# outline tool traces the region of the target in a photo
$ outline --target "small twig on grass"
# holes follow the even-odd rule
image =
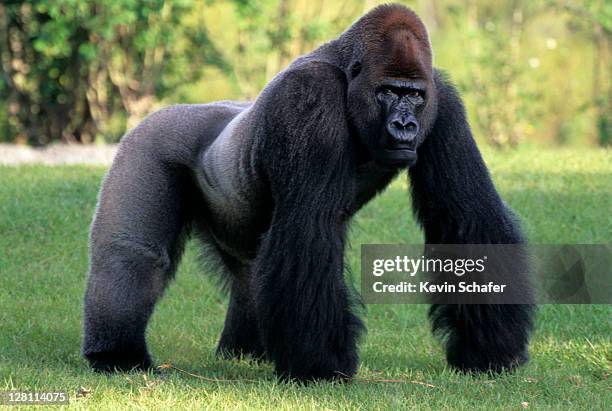
[[[371,382],[378,383],[408,383],[420,385],[430,388],[437,388],[435,385],[420,381],[414,381],[416,380],[409,381],[398,379],[374,379],[350,377],[343,373],[336,370],[336,374],[337,374],[349,382],[354,382],[367,383]],[[169,363],[159,365],[157,369],[172,369],[195,378],[211,382],[246,382],[257,383],[262,381],[247,379],[219,379],[206,377],[179,368]]]
[[[157,369],[172,369],[193,377],[203,380],[211,382],[251,382],[256,383],[261,381],[256,380],[244,379],[221,379],[205,377],[204,376],[187,371],[174,366],[168,363],[159,365]]]
[[[400,379],[389,379],[367,378],[349,377],[349,376],[339,371],[334,372],[339,375],[348,381],[353,382],[369,383],[369,382],[392,383],[408,383],[412,384],[421,385],[430,388],[438,388],[435,385],[425,382],[413,380],[408,381]]]
[[[596,352],[596,348],[590,340],[586,337],[584,337],[588,344],[594,352],[595,350]]]
[[[92,389],[82,386],[77,390],[76,394],[76,398],[84,398],[91,394],[92,393]]]

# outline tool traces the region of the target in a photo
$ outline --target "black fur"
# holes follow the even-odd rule
[[[459,98],[445,79],[434,73],[426,30],[416,15],[402,6],[381,6],[366,15],[337,39],[300,58],[268,84],[254,104],[223,102],[204,105],[176,106],[154,113],[123,138],[118,154],[104,182],[91,231],[89,280],[85,298],[83,353],[97,371],[127,370],[152,366],[145,341],[146,325],[157,301],[175,272],[186,238],[193,233],[220,257],[229,280],[230,304],[217,351],[224,356],[248,355],[273,361],[280,377],[304,380],[352,377],[358,368],[357,340],[364,327],[352,310],[351,295],[343,280],[346,233],[350,218],[402,170],[410,167],[415,211],[429,243],[522,243],[519,226],[498,196],[472,138]],[[448,361],[462,370],[501,370],[526,361],[531,306],[434,306],[431,314],[435,328],[448,336]]]
[[[440,73],[436,73],[436,82],[440,112],[435,122],[431,133],[419,148],[419,162],[409,170],[411,182],[414,213],[424,229],[426,242],[430,244],[519,244],[525,241],[515,217],[496,192],[489,174],[472,137],[461,100],[456,92]],[[434,333],[447,338],[447,360],[452,366],[465,371],[501,371],[525,363],[528,359],[527,345],[532,323],[534,307],[528,304],[516,305],[431,305],[430,316]],[[523,254],[523,261],[513,261],[516,268],[528,266],[527,256]]]

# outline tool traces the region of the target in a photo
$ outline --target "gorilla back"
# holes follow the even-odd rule
[[[125,136],[102,188],[90,238],[90,268],[85,301],[85,333],[83,353],[95,370],[106,371],[151,367],[152,363],[145,343],[145,330],[155,305],[175,271],[186,238],[193,233],[220,257],[228,277],[230,293],[228,312],[217,350],[223,356],[250,355],[272,361],[279,376],[301,380],[347,378],[355,374],[358,364],[357,341],[363,326],[352,310],[352,298],[342,276],[346,233],[350,218],[402,170],[409,169],[414,211],[429,243],[520,243],[524,241],[515,217],[498,195],[472,137],[460,98],[446,79],[432,68],[431,52],[425,26],[411,10],[393,4],[372,10],[336,39],[297,59],[267,85],[253,104],[223,102],[204,105],[174,106],[153,114]],[[448,362],[464,371],[501,371],[526,362],[533,307],[529,305],[434,305],[430,313],[434,330],[445,336]]]

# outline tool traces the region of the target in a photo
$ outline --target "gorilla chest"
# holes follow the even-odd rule
[[[212,240],[227,253],[241,260],[250,260],[255,258],[261,236],[269,223],[271,212],[266,213],[259,205],[253,192],[242,191],[230,180],[216,180],[213,184],[209,176],[199,179],[205,201],[205,209],[201,211],[200,217]]]
[[[243,182],[241,173],[234,168],[225,169],[221,163],[210,162],[203,169],[198,178],[204,198],[205,207],[200,213],[200,220],[206,228],[212,240],[223,250],[234,257],[244,261],[254,259],[258,248],[261,237],[269,225],[272,210],[265,206],[257,192],[255,182]]]
[[[241,260],[251,260],[255,258],[263,234],[268,230],[272,216],[273,206],[266,194],[271,190],[265,190],[255,176],[240,168],[240,152],[230,149],[236,145],[225,145],[222,140],[218,140],[203,155],[201,161],[202,167],[198,175],[198,181],[205,199],[206,207],[201,218],[212,240],[227,253]],[[347,211],[350,217],[388,185],[391,180],[397,175],[398,171],[381,168],[371,162],[358,167],[355,174],[355,198]]]
[[[356,189],[355,200],[351,207],[351,215],[355,213],[388,185],[399,172],[399,170],[394,170],[380,167],[371,161],[357,167],[356,180]]]

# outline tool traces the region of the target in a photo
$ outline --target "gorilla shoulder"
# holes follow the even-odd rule
[[[316,142],[323,144],[338,143],[337,138],[347,138],[348,129],[346,115],[346,104],[347,80],[343,70],[325,61],[300,59],[275,77],[262,92],[254,107],[254,111],[274,113],[274,116],[265,116],[263,128],[266,132],[262,137],[265,141],[263,145],[268,147],[268,142],[273,143],[278,139],[290,138],[295,139],[301,136],[309,138],[312,145]],[[283,129],[283,133],[278,132]]]

